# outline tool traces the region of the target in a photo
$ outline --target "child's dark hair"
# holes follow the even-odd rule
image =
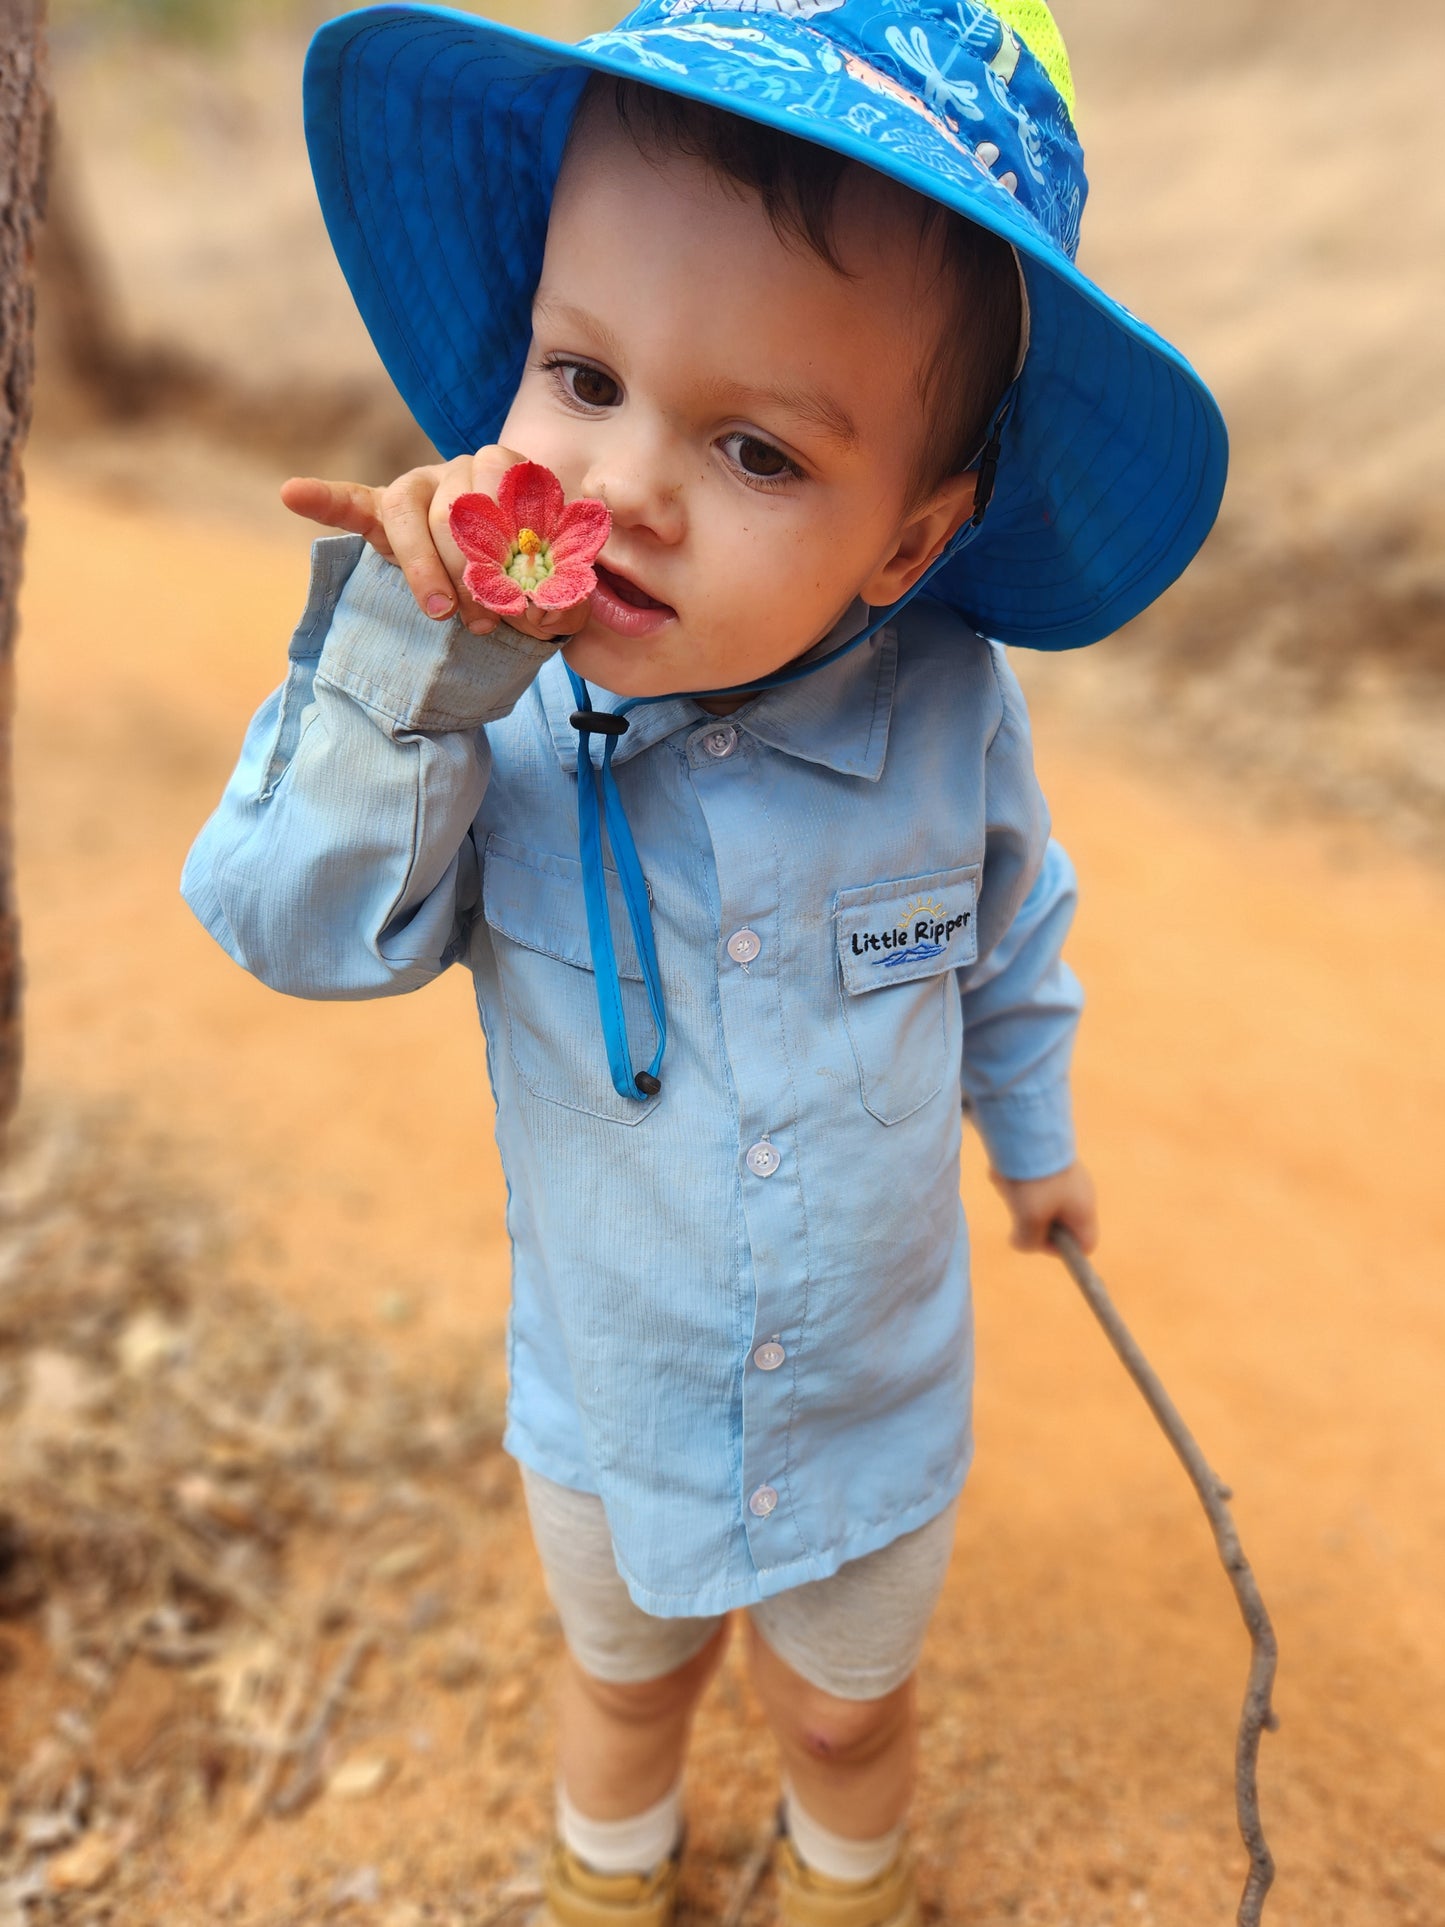
[[[930,428],[913,479],[913,502],[924,501],[943,480],[965,469],[978,457],[992,414],[1014,374],[1022,325],[1021,289],[1013,252],[1003,240],[923,195],[916,195],[920,245],[937,238],[945,317],[931,361],[918,371],[918,387]],[[854,162],[836,151],[699,102],[626,79],[592,75],[582,101],[612,92],[618,119],[645,158],[674,152],[699,160],[719,178],[757,195],[779,237],[806,245],[841,274],[847,272],[832,246],[832,215],[841,181]]]

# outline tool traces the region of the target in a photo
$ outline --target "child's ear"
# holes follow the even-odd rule
[[[894,549],[860,588],[860,596],[872,607],[884,607],[897,600],[909,590],[972,513],[978,477],[972,470],[947,478],[932,495],[910,513],[898,532]]]

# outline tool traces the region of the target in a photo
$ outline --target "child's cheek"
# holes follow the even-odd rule
[[[576,435],[568,421],[559,417],[559,405],[552,400],[546,386],[549,377],[530,369],[526,371],[499,435],[501,443],[552,469],[559,477],[570,496],[576,487],[570,477],[568,461]]]

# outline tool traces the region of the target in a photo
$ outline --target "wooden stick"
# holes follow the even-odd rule
[[[310,1722],[305,1731],[297,1736],[293,1752],[297,1762],[291,1781],[271,1796],[269,1812],[283,1817],[297,1811],[313,1797],[321,1783],[322,1751],[332,1722],[344,1703],[359,1669],[377,1643],[375,1630],[366,1627],[355,1635],[324,1686]]]
[[[1275,1869],[1260,1817],[1257,1771],[1262,1730],[1277,1730],[1278,1721],[1270,1705],[1277,1661],[1277,1643],[1272,1624],[1228,1508],[1231,1490],[1215,1475],[1173,1402],[1137,1344],[1073,1235],[1062,1224],[1054,1223],[1048,1239],[1062,1259],[1185,1468],[1202,1503],[1251,1641],[1252,1653],[1236,1748],[1235,1782],[1238,1826],[1251,1863],[1237,1914],[1237,1927],[1259,1927]]]
[[[753,1895],[760,1884],[771,1858],[773,1846],[781,1831],[781,1810],[774,1815],[767,1829],[759,1838],[742,1868],[734,1887],[721,1927],[740,1927]]]

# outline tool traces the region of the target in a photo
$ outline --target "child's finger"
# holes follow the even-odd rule
[[[482,446],[472,457],[458,457],[458,463],[470,463],[470,479],[466,484],[467,488],[496,497],[501,478],[507,469],[529,459],[522,453],[499,444]]]
[[[280,495],[284,505],[294,513],[327,526],[362,535],[385,556],[391,556],[391,548],[378,512],[377,491],[366,485],[311,477],[291,477],[281,485]]]
[[[541,632],[545,639],[559,641],[569,638],[584,626],[590,614],[590,597],[565,609],[539,612]]]
[[[562,644],[584,625],[590,608],[590,601],[585,599],[565,610],[549,610],[530,604],[521,614],[509,615],[506,619],[509,626],[540,641]]]
[[[1042,1250],[1045,1245],[1048,1222],[1040,1212],[1025,1209],[1017,1213],[1014,1220],[1011,1241],[1012,1247],[1022,1252],[1036,1252]]]
[[[1055,1213],[1053,1222],[1062,1223],[1072,1234],[1085,1254],[1090,1254],[1096,1249],[1099,1239],[1098,1215],[1096,1206],[1091,1202],[1079,1203]]]
[[[467,560],[457,545],[450,528],[450,515],[453,504],[461,496],[474,491],[473,461],[470,456],[459,456],[431,473],[436,479],[429,496],[424,490],[418,492],[417,501],[424,502],[430,540],[448,574],[455,597],[457,618],[476,635],[487,635],[496,628],[501,618],[478,603],[467,588],[464,579]]]
[[[459,600],[467,605],[460,610],[464,617],[475,608],[469,597],[460,598],[458,590],[463,563],[459,553],[444,558],[432,533],[431,511],[447,469],[436,467],[411,470],[381,491],[380,508],[395,562],[402,570],[419,607],[430,617],[441,621],[459,613]]]

